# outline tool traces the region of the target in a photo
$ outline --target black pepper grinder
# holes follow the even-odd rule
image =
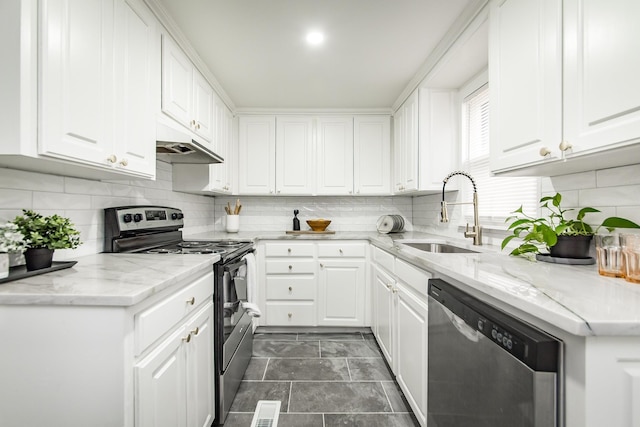
[[[299,210],[295,209],[294,211],[293,226],[293,230],[295,231],[299,231],[300,229],[300,222],[297,216],[299,214]]]

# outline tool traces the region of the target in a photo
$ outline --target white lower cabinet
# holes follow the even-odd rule
[[[264,278],[265,288],[261,300],[266,314],[261,324],[273,326],[365,326],[366,322],[367,288],[366,284],[367,244],[363,242],[345,241],[319,242],[267,242],[258,246],[259,257],[264,256]]]
[[[393,357],[394,351],[392,327],[394,322],[393,315],[395,311],[394,306],[394,297],[393,290],[395,283],[394,279],[380,268],[375,265],[373,274],[374,276],[373,286],[374,294],[374,312],[372,329],[383,354],[389,365],[393,370],[395,361]]]
[[[144,427],[210,427],[214,417],[212,383],[213,375],[213,301],[207,304],[193,317],[189,319],[139,363],[135,366],[137,386],[137,425]]]
[[[376,262],[373,267],[374,309],[372,328],[377,341],[395,376],[397,381],[421,426],[426,426],[427,404],[428,354],[428,314],[426,289],[431,273],[412,266],[407,263],[392,256],[378,248],[374,248],[374,260],[380,260],[381,263]],[[392,260],[393,264],[388,263]]]
[[[428,313],[426,297],[419,297],[414,295],[399,282],[395,288],[397,299],[395,326],[397,349],[395,361],[395,370],[396,378],[408,401],[421,425],[426,425],[427,401],[428,356],[427,350],[428,342]]]
[[[11,343],[11,351],[0,351],[0,375],[3,385],[0,389],[0,426],[11,427],[46,425],[72,427],[100,426],[143,427],[209,427],[214,419],[213,347],[213,272],[209,268],[205,273],[200,273],[133,306],[65,305],[0,305],[0,336],[4,342]],[[36,411],[33,402],[38,402]]]

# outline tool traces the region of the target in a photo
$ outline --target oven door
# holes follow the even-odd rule
[[[245,314],[241,302],[246,301],[247,291],[247,268],[245,259],[224,265],[222,282],[223,298],[222,297],[224,317],[224,343],[226,343],[235,328]]]

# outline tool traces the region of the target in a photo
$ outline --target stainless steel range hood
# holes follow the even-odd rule
[[[223,163],[224,159],[199,142],[193,139],[191,135],[186,131],[181,130],[168,124],[158,121],[157,126],[156,149],[157,159],[171,163],[200,164]]]

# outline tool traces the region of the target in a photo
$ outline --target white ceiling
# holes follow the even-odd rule
[[[264,108],[352,108],[361,109],[390,108],[399,97],[458,17],[475,0],[159,0],[238,109]],[[320,47],[309,47],[305,41],[306,32],[312,29],[323,30],[326,42]],[[483,54],[476,45],[471,51],[486,64],[486,39]],[[456,71],[467,74],[469,69]]]

